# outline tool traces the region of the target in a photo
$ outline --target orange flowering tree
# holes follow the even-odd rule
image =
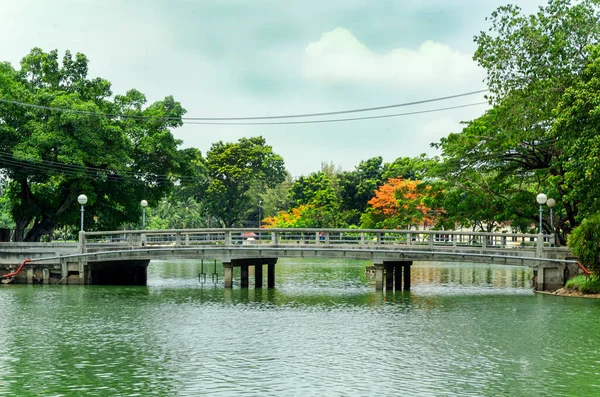
[[[309,209],[309,205],[302,204],[288,211],[280,211],[277,215],[268,217],[262,220],[262,227],[267,228],[293,228],[306,227],[305,224],[306,218],[305,214]]]
[[[368,203],[369,207],[361,218],[361,226],[364,228],[391,228],[396,229],[407,228],[427,222],[431,224],[434,220],[431,214],[431,209],[427,204],[431,197],[431,186],[424,184],[419,181],[403,179],[404,178],[390,178],[386,183],[381,186],[375,191],[375,196]]]

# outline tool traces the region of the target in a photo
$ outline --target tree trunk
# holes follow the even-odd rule
[[[25,230],[27,226],[31,221],[31,219],[27,217],[23,217],[21,218],[15,219],[15,227],[13,237],[13,242],[22,242],[24,238]]]
[[[46,218],[39,222],[38,224],[37,220],[34,225],[28,232],[23,241],[30,242],[39,242],[42,236],[47,234],[51,235],[56,227],[56,222],[48,218]]]

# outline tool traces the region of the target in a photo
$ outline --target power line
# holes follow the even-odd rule
[[[37,162],[26,160],[21,160],[15,159],[11,153],[0,151],[0,168],[12,167],[23,169],[28,169],[39,172],[57,172],[62,175],[73,176],[79,176],[83,173],[90,178],[96,179],[105,178],[107,182],[118,182],[129,181],[144,182],[144,178],[157,182],[164,181],[197,182],[202,176],[197,177],[184,175],[178,176],[173,176],[149,173],[121,170],[117,170],[105,169],[74,164],[68,164],[47,160],[41,160]],[[493,154],[486,153],[473,156],[469,156],[465,161],[467,166],[482,161],[488,162],[498,160],[502,161],[507,160],[506,157],[510,153]],[[552,146],[552,142],[546,142],[536,145],[537,148],[548,148]]]
[[[72,176],[79,176],[83,173],[87,176],[93,178],[100,178],[100,174],[104,174],[104,178],[109,182],[132,181],[142,182],[144,178],[149,178],[153,181],[163,181],[167,180],[172,181],[191,182],[199,179],[191,176],[173,176],[149,173],[130,171],[125,171],[88,167],[81,165],[60,163],[48,160],[41,160],[38,162],[15,159],[10,153],[4,152],[0,152],[0,167],[5,166],[22,168],[40,172],[58,172],[63,175]]]
[[[199,121],[209,121],[244,120],[278,119],[287,118],[295,118],[314,117],[363,112],[410,106],[440,101],[478,94],[489,91],[488,89],[480,90],[448,96],[429,99],[398,104],[389,105],[374,107],[337,111],[314,113],[298,114],[273,116],[239,117],[205,118],[184,118],[184,120]]]
[[[213,125],[283,125],[306,124],[329,123],[376,119],[398,117],[412,115],[438,112],[443,111],[476,106],[484,104],[488,104],[488,102],[478,102],[476,103],[460,105],[449,107],[402,113],[391,114],[375,116],[357,117],[353,118],[333,119],[299,121],[286,121],[264,122],[212,122],[208,121],[206,122],[184,122],[184,124]]]
[[[411,106],[416,105],[440,101],[473,95],[489,91],[485,89],[447,96],[415,101],[389,105],[365,108],[326,112],[267,116],[228,117],[181,117],[141,116],[112,113],[103,113],[39,105],[6,99],[0,99],[0,103],[5,103],[32,108],[44,110],[64,112],[94,116],[117,117],[127,119],[145,120],[150,119],[173,120],[196,121],[231,121],[254,120],[263,120],[293,118],[298,118],[328,116],[334,115],[382,110],[386,109]]]

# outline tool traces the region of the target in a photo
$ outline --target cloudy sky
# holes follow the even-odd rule
[[[490,26],[484,19],[495,9],[510,0],[329,0],[325,1],[245,0],[0,0],[0,59],[17,66],[21,58],[33,47],[85,53],[90,60],[90,75],[103,77],[113,82],[113,93],[123,93],[132,87],[141,90],[151,102],[172,94],[186,108],[188,117],[240,117],[323,112],[389,105],[447,96],[484,89],[484,73],[471,58],[475,48],[472,37]],[[375,120],[317,124],[244,126],[187,125],[173,132],[186,146],[198,147],[204,154],[215,141],[236,141],[241,137],[262,135],[278,154],[282,155],[293,177],[319,170],[323,161],[350,171],[362,160],[380,155],[388,163],[398,157],[437,154],[429,145],[452,132],[460,131],[460,122],[475,118],[486,109],[486,104],[456,110]],[[382,111],[370,115],[410,112],[483,102],[483,94],[428,104]],[[517,0],[528,14],[547,2],[539,0]]]

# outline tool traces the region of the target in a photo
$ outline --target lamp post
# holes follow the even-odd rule
[[[261,218],[262,200],[259,200],[258,215],[258,226],[260,229],[261,225]]]
[[[146,208],[148,205],[148,204],[147,200],[141,200],[140,205],[141,203],[142,211],[142,230],[145,230],[145,223],[146,215],[145,217]]]
[[[553,208],[556,204],[556,201],[552,198],[548,198],[546,204],[549,207],[550,221],[551,234],[554,234],[553,215]]]
[[[545,194],[541,193],[537,195],[536,200],[540,206],[539,213],[539,234],[543,234],[542,224],[542,220],[543,210],[542,205],[546,203],[547,201],[547,197]]]
[[[81,206],[81,211],[80,209],[81,215],[81,225],[80,230],[83,231],[84,231],[84,206],[87,202],[88,199],[86,195],[84,194],[82,194],[78,196],[77,200],[78,202]]]

